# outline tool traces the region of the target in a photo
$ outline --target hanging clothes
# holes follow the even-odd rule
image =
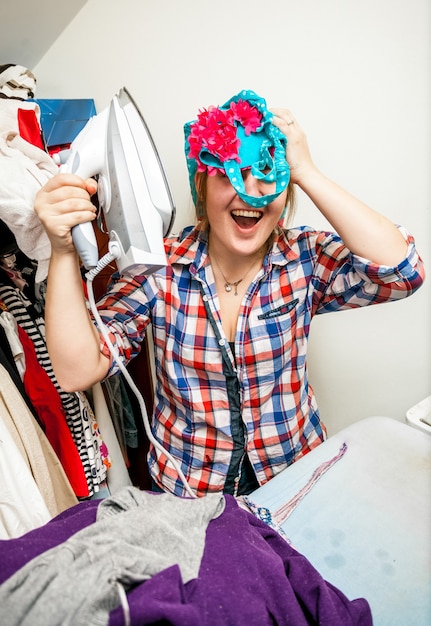
[[[4,331],[6,341],[9,345],[13,362],[22,381],[24,378],[26,365],[25,362],[25,356],[24,349],[18,335],[18,325],[14,317],[6,310],[5,310],[0,313],[0,324]]]
[[[40,527],[51,519],[51,515],[31,472],[7,428],[0,414],[0,474],[2,478],[0,482],[0,497],[1,501],[0,514],[0,539],[16,538],[35,528]]]
[[[8,64],[0,66],[0,246],[1,259],[0,268],[1,297],[9,311],[34,345],[37,360],[46,373],[60,398],[68,428],[78,453],[85,476],[85,486],[77,464],[70,456],[64,457],[65,445],[59,446],[59,438],[55,439],[56,448],[69,471],[75,462],[76,475],[72,479],[77,495],[84,497],[92,496],[106,480],[106,465],[109,460],[108,452],[103,442],[90,404],[84,393],[66,393],[58,386],[46,348],[43,310],[36,298],[36,294],[44,296],[51,246],[44,228],[33,208],[36,194],[48,180],[58,172],[58,167],[47,152],[41,127],[41,114],[39,105],[30,99],[35,97],[36,79],[31,71],[20,65]],[[15,264],[15,256],[17,252],[26,256],[30,263],[29,274],[24,274]],[[33,397],[36,392],[34,381],[27,377],[26,384]],[[41,411],[41,394],[37,393],[37,408]],[[54,429],[49,429],[50,435],[54,435]]]
[[[24,384],[18,371],[13,354],[11,350],[9,342],[4,329],[1,325],[0,328],[0,363],[5,369],[9,375],[14,385],[26,404],[29,411],[42,429],[42,425],[32,403],[25,390]]]
[[[92,495],[99,490],[99,485],[105,481],[107,468],[103,461],[108,453],[101,437],[93,411],[88,400],[83,392],[73,393],[67,393],[62,390],[56,379],[48,353],[44,337],[44,320],[35,313],[30,302],[19,289],[0,284],[0,297],[7,309],[15,318],[20,327],[25,331],[33,343],[38,362],[46,372],[60,396],[61,402],[65,413],[68,426],[78,451],[86,476],[88,491],[85,497]]]
[[[126,465],[129,463],[127,448],[138,448],[138,435],[133,408],[131,404],[123,374],[120,373],[103,381],[102,387],[109,410],[116,434]]]
[[[26,463],[39,489],[50,515],[54,516],[74,505],[78,502],[61,464],[51,445],[42,430],[34,419],[23,399],[5,368],[0,364],[0,413],[2,421],[7,429]],[[15,476],[15,480],[19,480],[19,476]]]
[[[60,396],[51,380],[39,362],[32,342],[25,331],[18,325],[19,338],[24,349],[26,367],[23,382],[27,393],[33,404],[44,427],[44,431],[59,459],[76,495],[80,497],[88,496],[88,487],[83,465],[69,429]]]
[[[103,438],[106,443],[109,450],[109,457],[111,461],[109,464],[105,462],[107,466],[107,486],[111,495],[115,494],[118,490],[125,486],[131,486],[132,482],[124,458],[114,426],[112,419],[112,415],[106,401],[101,382],[94,384],[91,390],[92,402],[97,419]]]
[[[0,217],[8,226],[15,235],[19,249],[30,258],[38,262],[36,282],[42,282],[47,276],[51,247],[48,237],[33,207],[36,194],[47,181],[58,172],[58,167],[53,160],[44,150],[28,141],[20,135],[19,111],[22,111],[21,120],[32,112],[40,120],[40,109],[37,103],[2,98],[0,104]],[[27,140],[29,136],[26,130]]]

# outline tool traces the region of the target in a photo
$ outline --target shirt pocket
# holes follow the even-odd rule
[[[264,320],[279,317],[289,314],[297,305],[300,299],[296,298],[289,302],[284,303],[280,306],[273,309],[270,309],[258,315],[258,320]]]

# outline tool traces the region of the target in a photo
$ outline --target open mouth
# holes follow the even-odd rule
[[[232,217],[237,224],[242,228],[251,228],[259,222],[262,217],[262,212],[254,210],[235,210],[231,212]]]

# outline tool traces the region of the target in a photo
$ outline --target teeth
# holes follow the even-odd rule
[[[261,212],[252,210],[235,210],[231,212],[233,213],[232,214],[239,217],[241,217],[260,218],[261,216]]]

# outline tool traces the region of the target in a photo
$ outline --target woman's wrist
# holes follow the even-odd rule
[[[291,180],[303,191],[308,195],[321,184],[328,180],[318,168],[311,162],[311,163],[305,166],[292,166],[291,171]]]

